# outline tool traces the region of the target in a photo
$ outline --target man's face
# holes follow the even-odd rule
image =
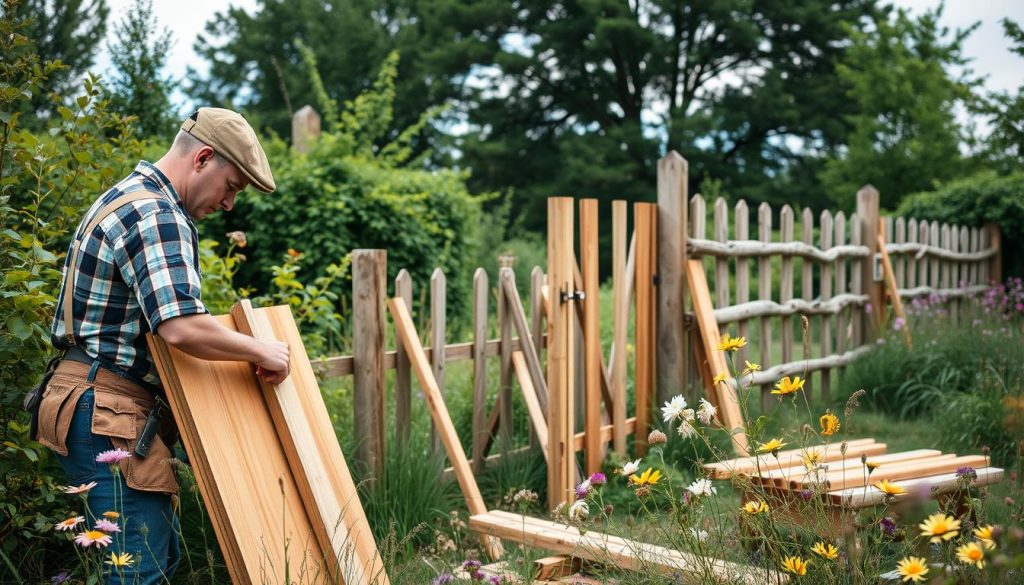
[[[249,181],[232,163],[214,160],[212,156],[200,153],[196,158],[185,205],[190,215],[197,220],[219,210],[230,211],[233,207],[237,194],[247,186]]]

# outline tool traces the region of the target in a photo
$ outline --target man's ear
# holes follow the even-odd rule
[[[198,171],[211,161],[214,155],[214,150],[209,145],[205,145],[197,150],[194,156],[193,165],[194,163],[194,170]]]

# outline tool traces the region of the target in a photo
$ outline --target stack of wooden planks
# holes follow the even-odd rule
[[[151,334],[148,340],[233,583],[343,583],[347,585],[385,585],[389,583],[372,535],[297,328],[288,306],[254,310],[245,300],[232,310],[232,315],[216,317],[225,327],[260,337],[271,337],[287,342],[291,350],[291,375],[279,386],[263,385],[246,362],[209,362],[184,354]]]
[[[977,478],[971,485],[981,487],[1003,479],[1004,469],[992,467],[987,457],[979,455],[959,456],[932,449],[922,449],[892,453],[887,453],[887,445],[868,438],[846,441],[845,454],[839,443],[779,451],[777,455],[766,454],[706,464],[705,468],[713,479],[725,479],[740,475],[749,476],[750,486],[746,499],[755,491],[782,498],[793,497],[807,489],[822,494],[827,504],[838,507],[857,508],[883,503],[884,495],[871,485],[886,480],[906,489],[909,497],[920,495],[931,497],[953,493],[961,488],[956,471],[963,468],[974,468]]]

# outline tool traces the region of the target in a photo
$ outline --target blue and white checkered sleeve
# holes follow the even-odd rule
[[[153,332],[165,320],[175,317],[209,312],[201,300],[201,278],[195,263],[197,257],[190,228],[173,211],[163,210],[143,216],[126,234],[123,241],[123,252],[128,260],[121,263],[121,271],[126,283],[133,289]]]

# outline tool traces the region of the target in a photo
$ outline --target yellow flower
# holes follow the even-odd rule
[[[117,520],[120,516],[119,512],[113,511],[108,511],[101,514],[107,519],[112,521]]]
[[[992,550],[996,548],[993,536],[993,528],[990,524],[976,528],[974,534],[978,541],[987,549]]]
[[[782,380],[778,381],[771,393],[778,395],[787,395],[803,389],[805,382],[806,381],[798,376],[793,377],[792,381],[789,376],[785,376]]]
[[[760,445],[757,450],[758,452],[763,453],[772,452],[773,454],[786,445],[786,443],[777,438],[765,443]]]
[[[661,476],[660,471],[653,468],[648,468],[639,476],[634,474],[629,477],[631,483],[636,486],[652,485],[657,483]]]
[[[905,558],[898,562],[897,567],[897,572],[903,577],[902,582],[912,581],[916,582],[924,580],[924,576],[929,572],[924,558],[911,556]]]
[[[872,485],[873,487],[884,494],[891,496],[896,496],[906,494],[906,489],[887,480],[883,480]]]
[[[865,463],[864,463],[868,470],[869,475],[875,470],[879,467],[881,466],[881,464],[876,462],[870,461],[865,461]]]
[[[747,513],[752,515],[756,515],[769,510],[769,506],[766,502],[758,500],[752,500],[743,505],[742,509]]]
[[[720,343],[717,348],[720,351],[737,351],[747,344],[745,337],[731,338],[727,333],[721,337]]]
[[[837,548],[833,545],[822,542],[818,542],[810,549],[815,553],[827,559],[834,559],[838,558],[839,552]]]
[[[715,376],[713,380],[713,384],[718,385],[716,384],[722,383],[726,381],[728,376],[728,372],[722,372]]]
[[[930,542],[936,543],[950,540],[959,534],[960,525],[960,521],[953,518],[940,511],[930,516],[919,526],[922,532],[922,536],[930,537]]]
[[[957,556],[960,561],[966,564],[975,565],[978,569],[982,569],[985,563],[984,558],[984,552],[981,546],[976,542],[971,542],[960,546],[957,550]]]
[[[805,467],[809,470],[813,469],[818,464],[822,462],[823,458],[823,453],[819,450],[809,450],[804,452],[802,457]]]
[[[786,571],[802,577],[807,571],[807,567],[808,563],[798,556],[791,556],[784,559],[782,563],[782,568]]]
[[[838,417],[828,411],[823,415],[821,416],[819,420],[821,428],[821,434],[825,436],[830,436],[836,433],[841,427]]]
[[[743,370],[742,375],[752,374],[753,373],[761,370],[761,366],[759,364],[750,362],[751,361],[744,360],[745,364],[745,369]]]
[[[128,566],[133,563],[133,559],[131,553],[122,553],[119,555],[111,551],[109,560],[105,561],[106,564],[119,568]]]
[[[302,255],[300,251],[290,248],[286,251],[288,255],[294,258],[296,258]]]

